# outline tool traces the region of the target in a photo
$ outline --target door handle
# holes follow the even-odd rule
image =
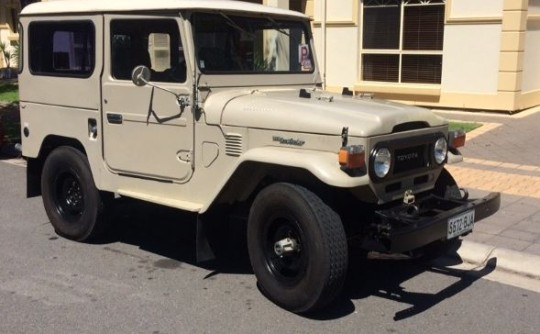
[[[121,114],[116,114],[110,113],[108,114],[107,115],[107,119],[110,124],[122,124],[123,122],[123,118]]]

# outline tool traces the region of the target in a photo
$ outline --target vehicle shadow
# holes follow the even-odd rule
[[[196,226],[197,218],[196,214],[132,199],[122,198],[115,200],[113,209],[108,218],[112,226],[111,233],[93,243],[107,244],[114,242],[119,242],[134,245],[141,249],[181,263],[186,263],[212,271],[211,276],[221,273],[252,274],[245,241],[245,236],[240,228],[231,228],[229,233],[222,238],[227,241],[219,244],[213,244],[216,259],[203,262],[197,262],[196,251]]]
[[[478,270],[461,270],[448,267],[461,262],[457,254],[453,257],[447,257],[446,261],[426,262],[404,256],[390,256],[371,252],[369,256],[352,256],[343,292],[338,300],[328,307],[320,311],[301,316],[311,319],[322,321],[341,318],[354,313],[355,307],[353,302],[375,296],[411,306],[394,314],[394,320],[399,321],[415,316],[458,294],[468,288],[484,276],[494,271],[497,265],[497,259],[493,258],[488,261],[487,265]],[[245,231],[240,227],[223,236],[228,241],[217,248],[217,259],[197,264],[195,251],[196,229],[196,215],[165,207],[130,199],[119,199],[110,218],[114,223],[114,232],[107,238],[98,242],[103,244],[117,242],[131,244],[141,249],[167,258],[165,265],[172,265],[168,262],[187,263],[211,271],[204,279],[226,273],[239,274],[252,274],[245,239]],[[427,272],[431,272],[456,278],[452,284],[435,293],[411,292],[402,287],[406,281]]]
[[[457,254],[450,254],[451,257],[446,257],[433,262],[425,262],[405,257],[388,258],[376,256],[366,259],[350,266],[347,281],[344,292],[344,298],[351,300],[358,300],[373,296],[383,298],[404,304],[410,305],[410,307],[396,313],[393,319],[399,321],[415,316],[458,294],[471,286],[477,281],[495,270],[497,263],[497,258],[492,258],[479,270],[466,270],[451,268],[450,266],[462,263]],[[427,272],[431,272],[453,277],[457,280],[441,290],[434,293],[407,291],[402,285],[413,278]]]

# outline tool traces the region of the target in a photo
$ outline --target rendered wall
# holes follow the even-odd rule
[[[12,22],[11,11],[14,9],[18,11],[20,7],[19,1],[11,0],[0,0],[0,42],[5,43],[5,45],[13,47],[17,43],[19,35],[13,32],[15,22]],[[6,65],[5,59],[0,55],[0,68],[5,67]],[[11,59],[10,64],[11,67],[17,67],[16,59]],[[15,52],[12,47],[10,51]]]
[[[453,0],[447,4],[447,22],[445,29],[443,64],[443,72],[441,86],[442,93],[446,92],[474,94],[497,94],[501,43],[501,36],[503,0]]]
[[[540,104],[540,29],[540,0],[446,0],[445,30],[441,84],[399,84],[383,82],[363,81],[359,63],[361,56],[361,21],[362,0],[307,0],[306,13],[314,18],[314,34],[320,67],[326,74],[326,86],[328,90],[341,91],[342,87],[353,87],[356,92],[371,92],[380,97],[410,103],[434,107],[480,109],[513,112]]]
[[[525,45],[523,73],[523,82],[522,89],[525,94],[532,91],[540,90],[540,20],[534,20],[529,22],[528,21]]]
[[[495,17],[500,16],[503,10],[503,6],[504,0],[454,0],[446,2],[450,5],[450,17],[470,18],[491,17]]]
[[[523,93],[529,93],[537,91],[540,91],[540,0],[530,0],[528,6],[528,11],[527,28],[525,42],[525,46],[523,72]]]

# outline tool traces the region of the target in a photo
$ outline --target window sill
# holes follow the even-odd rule
[[[434,96],[440,96],[441,92],[441,84],[410,84],[388,83],[360,82],[354,85],[354,90],[357,91],[369,93],[380,94],[411,95]]]

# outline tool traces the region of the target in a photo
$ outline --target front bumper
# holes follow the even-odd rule
[[[364,248],[371,250],[399,253],[413,250],[438,240],[446,240],[448,235],[448,225],[450,219],[464,213],[474,210],[474,219],[475,223],[497,212],[500,206],[500,193],[491,193],[485,197],[473,200],[461,199],[446,199],[431,195],[425,198],[417,200],[414,206],[408,205],[400,205],[375,212],[374,219],[368,239],[364,241]],[[471,233],[468,231],[463,234]]]

